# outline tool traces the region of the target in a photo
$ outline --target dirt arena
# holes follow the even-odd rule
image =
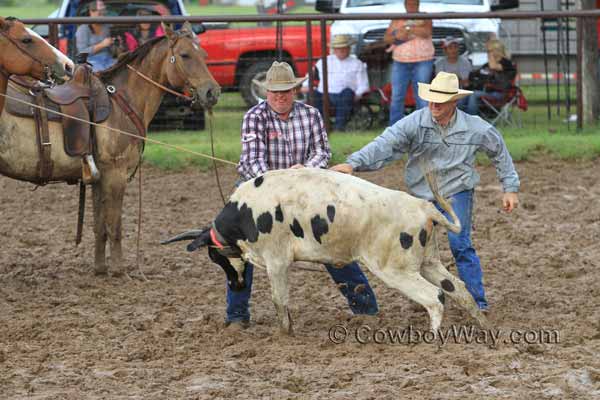
[[[93,273],[93,235],[89,193],[83,244],[74,247],[78,190],[76,186],[54,185],[33,191],[33,186],[0,177],[0,236],[2,243],[0,266],[0,399],[479,399],[486,398],[585,399],[600,398],[600,187],[598,162],[564,163],[542,158],[517,165],[522,181],[521,207],[511,216],[499,211],[500,191],[493,166],[481,167],[482,181],[477,191],[474,241],[482,261],[491,309],[490,320],[500,335],[496,345],[480,331],[474,337],[479,343],[451,339],[444,345],[416,335],[427,330],[430,322],[425,311],[369,274],[382,311],[375,317],[354,317],[328,275],[296,268],[292,272],[291,311],[295,326],[295,337],[279,336],[265,272],[256,269],[252,308],[252,327],[241,332],[223,327],[225,274],[202,253],[187,253],[183,245],[159,246],[158,241],[183,230],[204,225],[214,217],[222,204],[212,174],[193,171],[170,173],[144,168],[142,269],[149,281],[143,281],[136,267],[137,180],[129,185],[124,216],[124,247],[131,277],[96,277]],[[402,188],[402,164],[361,176],[387,187]],[[442,327],[448,332],[473,322],[449,300]],[[225,188],[230,188],[236,176],[228,167],[221,170]],[[455,273],[446,239],[442,239],[443,261]],[[336,344],[330,340],[330,330],[339,342],[344,331],[349,333],[344,343]],[[388,332],[408,332],[403,340],[396,340]]]

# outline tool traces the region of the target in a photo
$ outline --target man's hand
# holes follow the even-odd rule
[[[292,166],[291,165],[290,169],[297,169],[304,168],[304,165],[302,164],[296,164]]]
[[[349,174],[352,174],[353,172],[353,168],[350,164],[344,163],[340,164],[337,164],[329,169],[338,172]]]
[[[502,201],[503,205],[503,210],[509,213],[513,211],[514,209],[518,207],[519,200],[518,199],[518,194],[513,192],[507,192],[505,193],[504,193]]]

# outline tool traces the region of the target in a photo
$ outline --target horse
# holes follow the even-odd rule
[[[15,18],[11,17],[4,18],[0,16],[0,93],[6,94],[9,77],[11,75],[29,76],[42,81],[52,81],[60,83],[69,79],[74,65],[71,60],[49,44],[35,32],[28,28],[21,22]],[[4,108],[5,98],[0,95],[0,114]]]
[[[221,89],[208,70],[206,63],[207,54],[200,46],[199,40],[193,32],[190,24],[186,22],[178,32],[164,25],[165,36],[154,38],[130,53],[126,53],[110,68],[96,74],[109,93],[120,92],[121,101],[115,101],[115,97],[111,97],[111,110],[107,119],[95,127],[93,153],[100,175],[100,179],[92,184],[95,241],[94,270],[97,275],[106,275],[109,271],[106,255],[107,240],[110,245],[110,272],[117,277],[125,272],[122,263],[121,231],[123,200],[128,179],[140,165],[143,148],[143,140],[116,133],[108,128],[134,133],[141,131],[143,135],[158,109],[166,86],[190,93],[194,102],[208,109],[217,103]],[[40,158],[37,147],[34,120],[5,113],[0,116],[0,173],[15,179],[33,182],[38,181],[39,169],[37,165]],[[82,178],[81,160],[67,155],[64,150],[63,128],[60,122],[49,122],[49,135],[52,145],[51,160],[53,164],[50,181],[67,182],[76,182]]]

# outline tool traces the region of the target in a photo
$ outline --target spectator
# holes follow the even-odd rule
[[[458,273],[480,309],[488,310],[488,303],[485,294],[481,264],[471,241],[471,225],[476,184],[480,181],[474,166],[476,154],[481,151],[487,155],[495,166],[497,176],[503,188],[502,209],[511,213],[518,205],[519,178],[510,155],[501,134],[492,125],[480,118],[471,116],[457,109],[457,100],[470,95],[470,91],[459,89],[458,76],[440,71],[430,84],[419,83],[418,95],[429,102],[428,108],[417,111],[387,129],[370,143],[348,157],[346,163],[333,166],[332,170],[345,173],[379,169],[408,153],[408,160],[405,167],[405,181],[411,193],[417,197],[432,200],[432,194],[424,178],[423,161],[431,164],[439,173],[439,189],[443,196],[451,199],[452,207],[463,226],[460,233],[448,232],[449,245],[456,262]]]
[[[86,25],[80,25],[76,32],[76,45],[78,53],[88,53],[87,61],[91,64],[94,71],[98,71],[106,69],[113,65],[115,60],[112,56],[111,47],[114,41],[110,34],[110,26],[94,23]],[[106,8],[104,3],[100,0],[90,2],[88,8],[90,17],[100,17],[105,15]]]
[[[421,109],[427,105],[426,101],[416,96],[418,82],[429,82],[432,76],[434,53],[434,48],[432,40],[432,20],[392,20],[384,35],[384,41],[392,46],[387,50],[392,52],[393,63],[392,70],[392,98],[390,108],[390,126],[404,117],[404,104],[408,85],[412,82],[416,103],[416,108]],[[407,13],[415,13],[419,11],[419,0],[405,0],[405,6]]]
[[[132,32],[126,32],[124,34],[127,51],[132,51],[149,40],[155,37],[159,37],[164,35],[164,30],[160,24],[143,23],[139,23]],[[153,16],[154,14],[149,9],[141,8],[136,12],[136,16]]]
[[[459,54],[461,39],[447,35],[442,44],[445,56],[435,62],[434,67],[436,74],[442,71],[455,74],[458,76],[461,88],[467,88],[469,85],[469,75],[472,70],[472,64],[467,58]]]
[[[315,108],[294,100],[297,89],[306,78],[296,78],[290,65],[284,62],[274,62],[267,74],[265,83],[254,81],[258,85],[264,87],[267,93],[267,99],[250,109],[243,118],[241,135],[242,151],[238,168],[242,181],[249,180],[261,175],[270,170],[290,168],[325,168],[331,155],[327,136],[321,116]],[[354,314],[375,314],[378,310],[375,296],[365,276],[355,262],[341,268],[326,264],[326,268],[346,298]],[[244,274],[245,288],[240,291],[233,291],[227,285],[227,298],[226,325],[234,324],[242,328],[247,326],[250,318],[249,305],[253,272],[253,265],[246,262]]]
[[[350,35],[341,34],[334,37],[331,43],[332,53],[327,58],[329,103],[335,108],[335,129],[340,131],[345,129],[346,124],[350,118],[354,104],[369,90],[369,85],[366,65],[355,56],[350,54],[350,46],[355,42]],[[319,78],[319,84],[317,90],[315,90],[315,106],[323,114],[323,80]],[[315,64],[316,73],[318,77],[322,77],[322,59]],[[307,92],[308,82],[305,82],[303,91]]]
[[[504,97],[504,93],[512,86],[517,72],[515,65],[512,63],[503,43],[495,38],[486,43],[486,47],[488,51],[488,63],[484,64],[481,68],[471,73],[470,78],[471,89],[475,89],[473,93],[468,99],[467,112],[472,115],[478,115],[481,99],[480,98],[484,96],[500,100]]]

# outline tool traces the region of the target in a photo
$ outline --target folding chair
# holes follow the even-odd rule
[[[523,111],[526,111],[528,107],[527,101],[521,89],[518,86],[514,85],[504,91],[503,97],[499,99],[488,96],[480,97],[482,109],[481,110],[484,118],[493,125],[502,124],[506,126],[518,127],[522,127],[522,123],[520,115],[514,110],[515,106]]]

